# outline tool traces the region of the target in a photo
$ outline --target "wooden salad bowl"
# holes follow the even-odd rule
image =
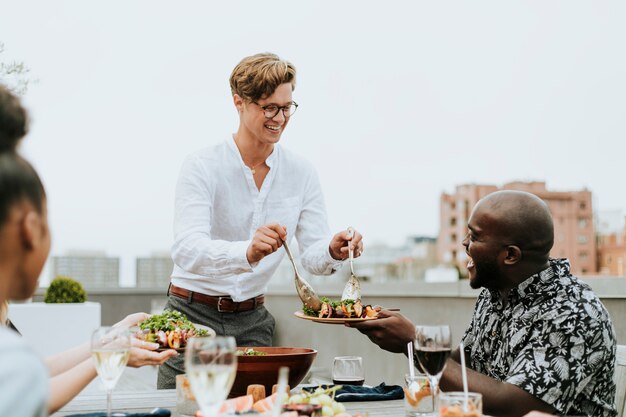
[[[248,349],[252,349],[259,352],[264,352],[266,355],[258,356],[238,356],[237,374],[232,388],[229,397],[235,397],[246,395],[248,385],[259,384],[265,387],[266,396],[271,395],[271,391],[274,384],[277,384],[279,367],[285,366],[289,368],[289,373],[288,384],[292,389],[303,380],[310,368],[317,354],[316,349],[306,348],[280,347],[238,347],[237,349],[241,351]]]

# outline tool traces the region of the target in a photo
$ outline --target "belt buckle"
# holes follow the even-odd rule
[[[222,310],[221,305],[222,300],[226,300],[230,297],[225,297],[219,296],[221,297],[218,297],[217,307],[217,311],[221,313],[232,313],[233,311],[226,310]]]

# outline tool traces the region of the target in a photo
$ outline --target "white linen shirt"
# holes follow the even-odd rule
[[[306,270],[317,275],[330,275],[343,263],[333,259],[328,251],[332,235],[328,226],[325,206],[317,174],[309,162],[276,144],[266,163],[270,169],[259,191],[256,186],[251,171],[244,163],[233,138],[190,155],[183,164],[176,188],[174,226],[174,242],[172,248],[173,270],[170,282],[179,287],[210,295],[228,295],[235,301],[242,301],[265,293],[269,281],[279,265],[285,253],[283,247],[251,266],[247,259],[246,251],[257,228],[265,224],[276,222],[287,228],[288,242],[295,236],[300,248],[300,260]]]

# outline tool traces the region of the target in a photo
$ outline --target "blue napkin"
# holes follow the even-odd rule
[[[171,417],[171,411],[166,409],[160,408],[156,408],[149,412],[135,413],[127,413],[113,412],[112,415],[114,417]],[[107,417],[107,412],[95,412],[97,413],[75,414],[66,417]]]
[[[335,401],[342,402],[365,401],[395,400],[404,398],[404,392],[402,387],[397,385],[388,385],[382,383],[377,386],[371,387],[348,385],[343,385],[342,388],[335,393]],[[302,389],[312,392],[315,391],[316,387],[307,387]],[[332,385],[322,385],[321,387],[324,389],[334,386]]]

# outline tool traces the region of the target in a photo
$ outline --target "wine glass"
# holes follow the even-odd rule
[[[185,355],[185,370],[198,405],[205,417],[215,417],[222,402],[226,399],[235,379],[237,367],[236,344],[234,337],[218,336],[211,336],[207,337],[195,337],[188,340]]]
[[[447,360],[451,353],[451,338],[450,329],[448,325],[430,326],[417,325],[415,339],[413,346],[415,355],[416,364],[423,372],[427,374],[430,382],[435,410],[437,410],[439,381],[445,367]]]
[[[91,350],[94,360],[97,372],[103,384],[107,394],[107,416],[111,417],[111,401],[112,391],[124,370],[129,358],[131,345],[131,332],[126,328],[102,326],[94,331],[91,338]]]
[[[334,357],[332,375],[333,383],[337,385],[356,385],[361,386],[364,382],[364,372],[362,358],[358,356],[339,356],[341,357]]]

